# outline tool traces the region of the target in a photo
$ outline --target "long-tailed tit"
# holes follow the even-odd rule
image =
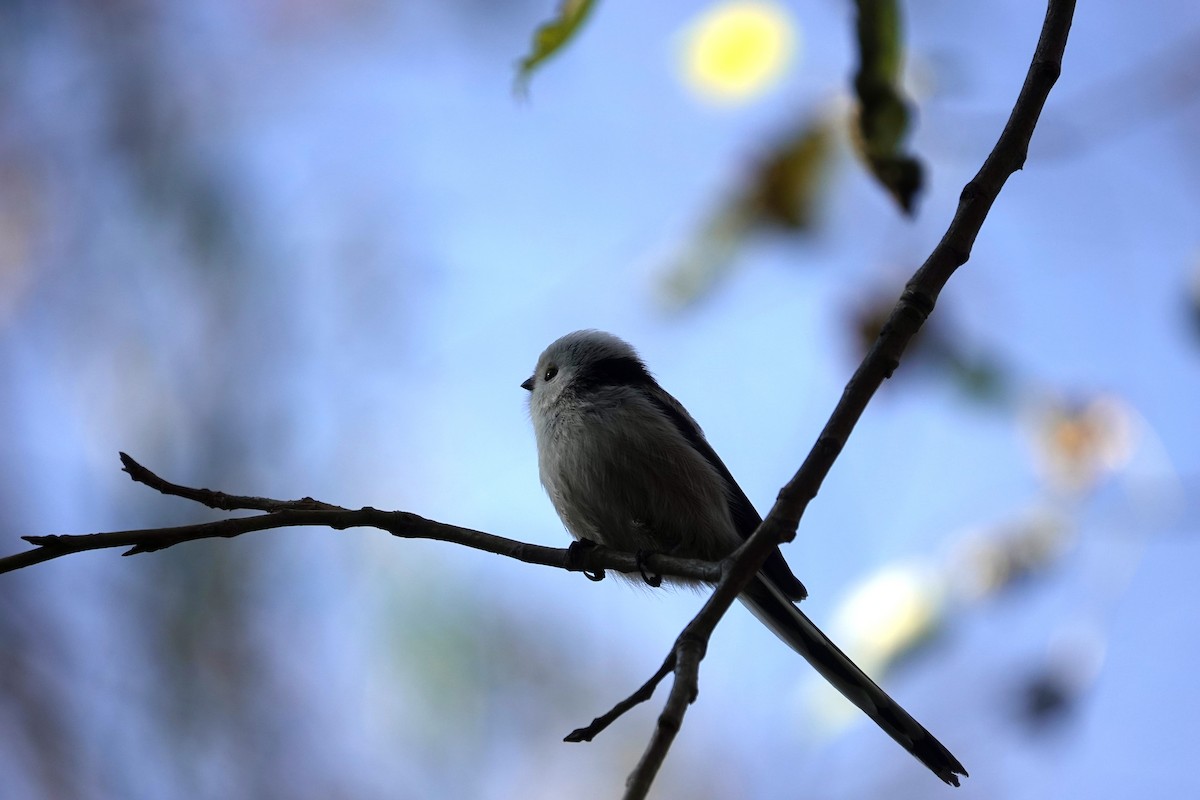
[[[665,552],[678,556],[715,561],[726,557],[761,524],[760,516],[706,440],[703,432],[681,404],[657,384],[631,345],[612,335],[597,331],[579,331],[559,338],[542,353],[532,376],[521,385],[530,392],[530,411],[537,441],[541,480],[566,528],[574,536],[628,552]],[[958,786],[958,775],[968,775],[957,758],[836,647],[793,603],[807,595],[776,547],[739,599],[773,632],[808,661],[832,685],[945,782]]]

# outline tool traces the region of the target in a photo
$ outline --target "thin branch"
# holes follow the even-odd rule
[[[620,702],[611,710],[605,714],[594,719],[588,726],[574,730],[564,738],[564,742],[577,742],[590,741],[627,711],[651,698],[659,683],[676,669],[676,652],[672,650],[656,673],[634,693]]]
[[[128,548],[123,555],[134,555],[158,551],[185,542],[211,538],[231,538],[253,532],[289,527],[320,526],[341,530],[358,527],[373,527],[399,537],[431,539],[461,545],[525,562],[597,575],[608,569],[635,575],[647,568],[658,574],[715,583],[722,572],[719,564],[658,554],[628,554],[598,545],[586,548],[557,548],[535,545],[479,531],[430,520],[411,513],[367,508],[353,510],[307,498],[291,501],[233,495],[206,489],[197,489],[168,482],[122,452],[123,469],[136,481],[164,494],[181,497],[214,508],[259,510],[267,513],[181,526],[72,535],[23,536],[35,549],[0,558],[0,574],[76,553],[99,549]]]
[[[1027,75],[1006,126],[976,176],[963,188],[958,208],[943,238],[910,280],[880,334],[847,385],[842,396],[805,461],[777,497],[777,501],[757,531],[732,555],[730,566],[701,610],[676,640],[672,651],[678,655],[672,690],[655,733],[627,782],[626,800],[645,798],[687,707],[679,698],[694,698],[698,691],[698,658],[694,663],[683,655],[696,653],[696,642],[707,643],[714,628],[775,546],[793,540],[807,504],[814,498],[866,406],[884,380],[893,374],[907,345],[933,309],[942,288],[957,268],[966,263],[983,221],[1008,177],[1023,166],[1032,134],[1049,93],[1058,77],[1075,7],[1075,0],[1049,0],[1039,40]]]
[[[699,666],[707,648],[708,636],[689,635],[686,628],[679,638],[674,648],[676,663],[674,679],[663,710],[660,714],[653,734],[638,764],[627,779],[625,798],[645,798],[657,773],[681,727],[687,708],[698,696]]]
[[[165,495],[181,497],[217,510],[255,510],[273,513],[283,510],[329,510],[336,511],[347,510],[339,506],[323,503],[307,497],[296,501],[282,501],[266,498],[232,495],[203,488],[197,489],[183,486],[166,481],[137,462],[126,453],[119,452],[123,470],[136,482],[144,484]]]

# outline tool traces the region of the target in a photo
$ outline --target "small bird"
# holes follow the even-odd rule
[[[676,399],[660,387],[634,349],[618,337],[598,330],[571,332],[552,343],[539,357],[534,373],[520,385],[530,392],[529,408],[536,437],[541,481],[564,525],[576,540],[589,540],[628,553],[662,552],[681,557],[717,561],[727,556],[757,529],[762,519],[708,442],[699,426]],[[824,678],[946,783],[956,786],[967,771],[949,751],[833,644],[793,603],[808,596],[776,547],[739,599],[781,639],[806,659]]]

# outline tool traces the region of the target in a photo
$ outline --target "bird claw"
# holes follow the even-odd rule
[[[590,580],[596,582],[602,581],[606,577],[605,569],[590,570],[586,567],[587,553],[599,546],[596,542],[588,539],[580,539],[572,542],[568,547],[567,560],[567,570],[582,572]]]
[[[636,561],[641,577],[646,584],[653,588],[657,588],[662,585],[663,577],[661,574],[653,571],[648,572],[648,568],[645,562],[655,552],[646,550],[639,549],[635,555]]]

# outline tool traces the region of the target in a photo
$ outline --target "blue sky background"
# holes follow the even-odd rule
[[[637,345],[662,384],[686,404],[762,512],[813,443],[859,357],[854,316],[891,299],[943,233],[962,189],[996,139],[1027,68],[1044,10],[1040,3],[907,3],[910,84],[920,107],[911,146],[928,168],[916,219],[905,219],[840,141],[812,232],[748,238],[713,289],[684,310],[666,305],[658,288],[680,254],[780,136],[807,118],[845,115],[854,60],[848,3],[785,3],[804,44],[779,85],[749,104],[717,108],[692,94],[677,74],[680,34],[704,3],[602,3],[574,44],[535,76],[527,101],[512,96],[512,66],[552,3],[313,1],[128,2],[5,4],[0,18],[0,544],[17,553],[21,536],[190,523],[213,515],[129,483],[116,458],[123,449],[170,480],[242,493],[391,508],[547,545],[567,539],[540,487],[521,383],[548,342],[582,326],[609,329]],[[1197,565],[1200,365],[1195,288],[1200,284],[1200,12],[1177,2],[1080,4],[1065,63],[1024,168],[1001,193],[967,265],[952,279],[932,320],[955,354],[992,367],[1008,391],[981,399],[933,355],[914,355],[872,403],[785,554],[813,594],[805,609],[842,642],[880,633],[836,624],[846,600],[882,572],[909,576],[932,605],[937,634],[872,671],[972,772],[957,797],[1196,796],[1200,778],[1189,764],[1200,729]],[[661,696],[585,746],[560,741],[649,677],[702,597],[586,580],[436,543],[395,540],[372,531],[282,530],[121,560],[114,551],[79,555],[0,577],[0,768],[11,797],[613,798],[648,738]],[[739,607],[720,626],[701,670],[701,692],[660,778],[658,797],[926,797],[948,790],[865,720],[837,727],[813,672]],[[1074,440],[1049,418],[1091,419],[1074,472],[1039,467]],[[1034,714],[1030,687],[1050,685],[1059,704]]]

